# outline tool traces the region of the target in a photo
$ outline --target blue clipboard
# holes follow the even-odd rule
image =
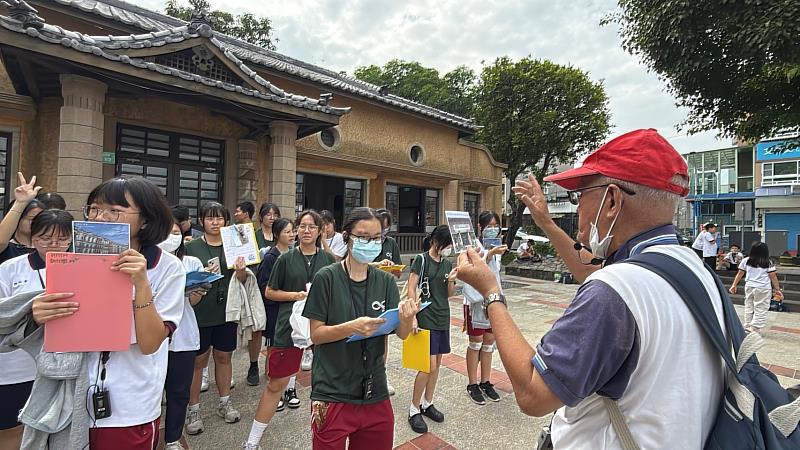
[[[224,278],[222,275],[204,271],[192,271],[186,273],[186,279],[185,290],[190,290],[197,287],[207,283],[212,283],[221,279]]]
[[[366,337],[361,335],[355,334],[347,338],[346,342],[353,342],[376,337],[387,335],[396,330],[400,323],[398,308],[393,308],[382,313],[379,318],[387,319],[372,336]],[[432,302],[425,302],[420,305],[420,311],[429,306]]]

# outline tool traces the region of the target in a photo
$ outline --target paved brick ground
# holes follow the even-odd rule
[[[466,381],[464,356],[468,338],[461,331],[463,321],[460,297],[451,298],[451,341],[453,353],[444,358],[435,403],[447,417],[443,425],[428,421],[430,433],[419,435],[411,431],[406,421],[414,373],[400,366],[401,340],[391,339],[388,372],[390,381],[398,391],[392,399],[395,413],[395,448],[406,450],[425,449],[443,449],[532,448],[541,428],[550,418],[529,418],[520,412],[514,400],[513,390],[497,354],[493,362],[494,369],[491,378],[502,397],[500,402],[479,406],[472,403],[465,391]],[[226,424],[213,413],[217,397],[215,386],[202,395],[202,412],[205,419],[206,432],[188,439],[193,449],[236,449],[247,436],[258,400],[265,383],[263,375],[261,386],[248,387],[244,380],[248,364],[246,350],[234,354],[236,388],[232,391],[232,399],[242,414],[242,422],[235,424]],[[529,342],[535,344],[562,313],[578,287],[516,277],[505,277],[504,280],[520,283],[520,287],[507,289],[510,310]],[[800,376],[800,313],[770,313],[769,320],[771,328],[765,335],[766,344],[758,356],[763,364],[776,374],[784,386],[796,384]],[[310,373],[305,371],[298,378],[299,395],[303,402],[301,408],[277,413],[261,442],[264,449],[310,449],[309,397]]]

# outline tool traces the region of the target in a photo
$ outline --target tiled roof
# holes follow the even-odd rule
[[[472,120],[391,94],[382,95],[378,86],[265,49],[223,34],[215,33],[215,36],[225,49],[240,58],[274,70],[350,93],[408,111],[429,117],[472,132],[477,131],[480,127]],[[184,21],[118,0],[54,0],[60,4],[69,6],[141,29],[151,31],[154,37],[163,32],[186,25]]]
[[[18,21],[6,16],[0,16],[0,26],[9,30],[84,53],[88,53],[138,68],[145,69],[214,87],[248,96],[315,111],[340,116],[348,112],[351,108],[338,108],[327,105],[327,101],[309,98],[284,91],[258,75],[213,36],[207,40],[219,48],[228,59],[263,89],[253,89],[249,87],[221,81],[124,54],[124,50],[156,47],[192,39],[199,39],[208,34],[202,29],[186,25],[138,35],[120,36],[90,36],[65,29],[59,26],[44,24],[39,28],[25,27]]]

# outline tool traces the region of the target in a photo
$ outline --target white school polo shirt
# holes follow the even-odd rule
[[[173,334],[169,349],[174,352],[193,351],[199,350],[200,344],[199,330],[193,307],[192,307],[188,296],[185,296],[183,315],[180,325]],[[188,255],[183,257],[183,264],[186,272],[201,271],[205,269],[200,259]]]
[[[106,367],[106,379],[101,383],[99,366],[100,352],[88,353],[84,361],[89,379],[89,386],[96,385],[109,391],[112,413],[111,417],[97,420],[95,425],[100,428],[113,427],[128,427],[152,422],[161,415],[161,400],[166,377],[168,362],[168,342],[166,338],[157,351],[149,355],[143,355],[137,343],[131,343],[129,351],[111,352]],[[162,252],[160,248],[153,246],[142,250],[142,254],[147,258],[148,264],[147,274],[153,294],[154,306],[164,322],[172,322],[179,329],[184,309],[185,270],[182,262],[172,254]],[[91,405],[91,396],[94,391],[89,388],[86,401]],[[132,332],[135,337],[135,324],[132,324]]]
[[[0,300],[22,293],[40,290],[44,289],[45,277],[44,261],[39,257],[38,253],[35,252],[13,258],[0,265]],[[24,350],[20,349],[7,353],[0,353],[0,385],[8,385],[33,381],[37,371],[34,359]]]

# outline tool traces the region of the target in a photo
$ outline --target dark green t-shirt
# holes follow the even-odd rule
[[[382,246],[381,252],[378,257],[377,256],[373,262],[380,262],[386,259],[391,260],[395,264],[402,264],[401,259],[400,250],[398,245],[396,241],[391,237],[387,236],[384,240]]]
[[[312,376],[312,389],[311,398],[315,400],[356,404],[368,404],[378,402],[389,398],[384,361],[384,347],[385,337],[381,336],[349,343],[344,340],[315,346]],[[305,317],[323,322],[327,325],[338,325],[363,316],[378,317],[387,309],[398,308],[399,294],[394,278],[389,274],[373,267],[368,268],[367,280],[357,283],[350,280],[341,263],[336,263],[321,270],[316,276],[303,313]],[[363,383],[371,374],[373,385],[373,395],[371,399],[363,399]]]
[[[319,270],[335,262],[333,256],[319,249],[315,255],[307,257],[303,255],[299,247],[279,255],[270,275],[268,286],[275,290],[290,292],[301,292],[306,290],[306,284],[312,281]],[[294,301],[278,302],[279,307],[275,330],[274,340],[272,346],[280,348],[289,348],[295,346],[291,337],[292,329],[290,323],[290,319]]]
[[[259,249],[270,247],[274,247],[275,243],[274,239],[271,241],[266,239],[263,232],[263,228],[259,228],[255,231],[256,241]]]
[[[197,320],[198,327],[210,327],[225,324],[225,312],[228,288],[234,272],[233,270],[227,268],[227,264],[222,245],[216,246],[207,244],[203,238],[197,238],[186,244],[186,255],[197,257],[202,262],[204,266],[208,266],[210,258],[218,257],[220,262],[221,273],[225,278],[213,283],[211,288],[198,304],[193,306]]]
[[[429,287],[429,298],[421,294],[422,303],[430,300],[431,304],[417,315],[418,326],[423,329],[446,331],[450,326],[450,310],[448,298],[448,289],[450,282],[446,279],[452,269],[452,263],[446,258],[441,258],[441,262],[434,261],[427,252],[416,256],[411,265],[411,272],[419,275],[422,270],[422,279],[420,283],[427,282]],[[424,257],[424,268],[422,263]],[[421,289],[418,285],[417,290]]]

